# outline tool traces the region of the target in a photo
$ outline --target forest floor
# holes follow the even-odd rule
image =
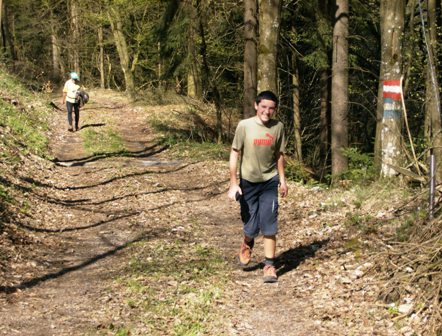
[[[179,157],[159,142],[157,132],[145,121],[153,116],[186,115],[187,108],[184,104],[143,107],[129,104],[123,97],[97,90],[91,94],[91,102],[81,110],[81,129],[77,132],[67,132],[65,112],[54,110],[54,126],[50,133],[54,163],[36,158],[16,172],[15,184],[27,189],[27,199],[22,202],[27,212],[18,215],[14,224],[17,240],[8,247],[16,256],[1,275],[0,308],[0,335],[348,335],[413,335],[410,325],[391,318],[391,310],[378,300],[381,283],[369,272],[375,266],[372,257],[367,251],[372,242],[358,239],[351,234],[346,223],[355,206],[343,191],[339,195],[339,207],[334,194],[322,187],[307,187],[294,182],[289,183],[289,195],[280,203],[280,229],[277,244],[279,282],[265,285],[262,281],[262,241],[258,238],[254,251],[254,262],[246,269],[238,268],[237,255],[242,233],[238,204],[227,199],[228,164],[226,160],[191,160]],[[84,151],[82,133],[93,129],[97,130],[111,126],[124,141],[126,152],[117,154],[90,155]],[[206,289],[208,306],[202,308],[198,298],[199,283]],[[169,274],[162,268],[166,263],[170,266]],[[209,273],[198,263],[204,261]],[[187,262],[192,268],[183,268]],[[192,329],[191,322],[199,326]]]

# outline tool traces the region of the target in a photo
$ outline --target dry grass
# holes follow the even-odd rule
[[[402,241],[393,240],[387,241],[383,244],[384,250],[380,255],[378,272],[382,275],[382,280],[384,289],[380,295],[391,307],[398,307],[394,319],[398,321],[408,317],[409,323],[413,324],[417,330],[421,330],[421,335],[441,335],[442,329],[442,217],[431,220],[424,218],[419,218],[405,225],[407,238]]]

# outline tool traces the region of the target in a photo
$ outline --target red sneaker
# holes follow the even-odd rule
[[[246,266],[250,263],[251,259],[252,252],[252,248],[249,246],[244,242],[243,241],[240,248],[239,257],[239,261],[241,266]]]
[[[264,275],[263,278],[263,282],[266,283],[272,283],[277,282],[278,279],[277,276],[275,267],[272,265],[265,265],[263,271]]]

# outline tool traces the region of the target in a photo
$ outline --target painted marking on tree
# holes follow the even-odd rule
[[[401,97],[401,93],[400,80],[384,80],[383,83],[383,95],[384,99],[386,98],[390,98],[396,101],[400,101]]]
[[[384,111],[383,119],[397,119],[401,117],[401,85],[400,80],[383,80],[383,85]]]

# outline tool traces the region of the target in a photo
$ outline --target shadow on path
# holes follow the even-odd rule
[[[37,232],[52,233],[59,233],[84,230],[96,227],[113,222],[120,219],[133,217],[138,215],[142,212],[138,211],[134,211],[136,212],[126,213],[120,216],[90,224],[85,226],[64,228],[56,229],[50,229],[34,227],[21,223],[15,223],[16,226],[20,227],[29,231]],[[226,190],[222,190],[220,191],[212,192],[200,198],[186,201],[186,203],[193,203],[202,202],[207,200],[218,196],[226,192]],[[142,211],[146,212],[164,209],[171,207],[177,204],[182,204],[182,200],[178,200],[161,205],[151,208],[147,208]],[[77,211],[78,210],[88,211],[96,213],[97,211],[93,209],[89,209],[80,207],[76,207]]]
[[[315,241],[309,245],[301,246],[287,250],[278,256],[275,266],[277,269],[277,274],[279,277],[291,271],[299,266],[301,262],[307,259],[311,258],[315,256],[316,252],[324,246],[328,244],[329,239],[323,239],[325,240]]]
[[[112,157],[133,157],[144,158],[152,156],[160,153],[169,148],[169,145],[164,145],[157,149],[156,149],[159,144],[155,144],[138,151],[129,151],[125,150],[113,153],[100,153],[90,156],[77,159],[67,160],[60,160],[56,157],[53,161],[56,165],[61,166],[69,167],[78,166],[83,166],[88,163],[93,162],[107,158]]]
[[[96,123],[94,124],[86,124],[81,126],[80,129],[80,130],[91,127],[101,127],[107,125],[104,123]]]
[[[22,290],[31,288],[49,280],[58,278],[66,274],[83,269],[84,268],[101,260],[111,256],[115,254],[119,251],[125,249],[133,243],[143,241],[154,238],[160,237],[160,235],[166,231],[164,228],[159,230],[148,233],[143,234],[136,238],[132,240],[103,253],[97,255],[77,265],[69,267],[64,268],[56,272],[49,273],[23,282],[19,284],[11,286],[0,286],[0,291],[7,294],[11,294],[15,292],[20,289]]]
[[[315,241],[309,245],[305,245],[290,249],[282,253],[276,257],[275,268],[276,266],[278,278],[285,274],[293,270],[299,266],[304,260],[314,257],[317,251],[327,244],[329,243],[329,239],[323,239],[325,240]],[[264,267],[264,262],[259,262],[247,267],[242,268],[246,272],[250,272],[255,271]]]
[[[116,181],[121,180],[128,178],[150,174],[167,174],[177,172],[190,166],[192,164],[185,164],[177,168],[165,171],[147,170],[140,172],[132,173],[121,176],[113,177],[107,180],[95,184],[80,186],[74,186],[60,187],[38,181],[30,177],[26,177],[20,178],[24,181],[35,185],[39,187],[44,187],[53,188],[59,190],[76,190],[92,188],[105,185]]]

